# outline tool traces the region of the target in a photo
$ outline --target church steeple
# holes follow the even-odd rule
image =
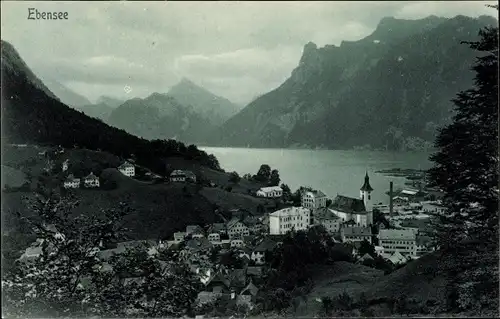
[[[364,179],[364,183],[360,189],[362,191],[370,192],[374,190],[373,189],[370,184],[369,181],[369,177],[367,171]]]

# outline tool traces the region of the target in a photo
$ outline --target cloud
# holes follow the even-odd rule
[[[111,90],[125,99],[131,96],[123,92],[123,85],[133,87],[133,94],[146,95],[155,91],[165,92],[183,77],[187,77],[222,96],[243,103],[280,85],[297,65],[304,45],[311,40],[321,47],[327,44],[340,44],[342,40],[357,40],[368,35],[374,30],[381,18],[388,16],[411,19],[420,18],[433,14],[440,16],[496,14],[495,10],[485,7],[483,2],[418,2],[414,1],[396,2],[315,2],[122,2],[2,2],[1,22],[3,39],[12,43],[35,73],[52,77],[90,99],[106,94]],[[33,6],[40,11],[68,11],[68,21],[27,21],[27,9]]]

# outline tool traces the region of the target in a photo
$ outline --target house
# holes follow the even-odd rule
[[[400,252],[397,251],[395,252],[387,258],[391,263],[395,265],[402,264],[408,261],[408,258],[407,258],[400,253]]]
[[[64,182],[64,188],[79,188],[80,186],[80,178],[76,178],[72,175],[74,174],[70,174],[66,179]]]
[[[190,240],[188,240],[185,244],[185,249],[188,250],[193,253],[207,252],[209,251],[213,248],[213,244],[206,238],[194,238]]]
[[[341,228],[341,237],[343,242],[363,242],[361,241],[366,240],[370,243],[372,243],[372,232],[370,227],[365,227],[355,226],[353,227],[345,227]]]
[[[138,240],[132,241],[122,242],[118,243],[116,248],[100,250],[97,252],[97,256],[100,260],[104,261],[108,261],[112,256],[121,254],[125,253],[128,249],[142,249],[146,251],[149,256],[154,256],[158,254],[158,250],[156,241],[152,240]]]
[[[301,206],[307,208],[313,209],[313,210],[326,207],[327,196],[323,193],[323,192],[315,190],[317,191],[306,191],[302,194],[301,199]]]
[[[199,234],[203,234],[203,230],[201,226],[197,225],[189,225],[187,226],[186,227],[186,235],[192,235]]]
[[[249,228],[242,222],[238,219],[236,218],[232,218],[227,224],[227,229],[228,235],[230,239],[236,238],[240,238],[243,236],[247,236],[251,233],[250,232]]]
[[[416,256],[416,234],[414,230],[408,229],[381,229],[378,236],[379,238],[379,245],[383,247],[385,256],[389,256],[392,255],[396,252],[398,252],[405,256],[409,256],[412,257]]]
[[[208,233],[214,233],[223,234],[227,234],[227,232],[226,225],[223,223],[214,223],[208,227],[207,232]]]
[[[320,209],[316,209],[313,213],[313,220],[315,225],[322,225],[326,230],[331,235],[340,233],[341,223],[342,225],[342,219],[326,208],[322,208]]]
[[[279,198],[283,195],[283,191],[281,187],[277,186],[274,186],[270,187],[264,187],[259,189],[256,193],[256,195],[259,197],[274,198]]]
[[[174,241],[178,243],[179,242],[180,242],[184,241],[184,237],[185,238],[187,234],[184,232],[175,232],[173,236],[174,237]]]
[[[196,182],[196,176],[193,172],[189,171],[178,170],[174,170],[170,175],[170,181],[173,182],[187,182],[185,181],[192,182]]]
[[[393,204],[397,206],[401,206],[406,205],[410,202],[409,201],[408,197],[396,196],[393,199]]]
[[[273,251],[277,245],[277,243],[271,239],[267,238],[266,238],[254,249],[251,255],[251,260],[253,260],[254,261],[256,265],[262,265],[265,263],[266,259],[266,253],[268,253]]]
[[[123,164],[118,167],[118,169],[120,172],[126,176],[130,177],[134,177],[135,175],[135,166],[131,163],[127,161],[126,160]]]
[[[247,267],[247,276],[252,277],[261,278],[263,273],[263,268],[259,266],[251,266]]]
[[[430,236],[423,235],[421,234],[417,234],[416,239],[416,253],[414,257],[414,258],[418,258],[433,251],[434,251],[432,239]]]
[[[292,230],[303,230],[308,229],[310,224],[311,210],[307,208],[301,207],[289,207],[274,212],[269,215],[269,234],[274,235],[279,235],[284,234]]]
[[[245,243],[243,239],[232,239],[229,246],[238,248],[245,247]]]
[[[253,304],[256,300],[256,297],[259,291],[258,287],[254,285],[252,281],[250,281],[250,283],[240,292],[240,296],[250,296],[250,300]]]
[[[69,166],[69,159],[66,159],[62,164],[62,171],[64,172],[68,170]]]
[[[263,226],[264,226],[258,217],[252,216],[247,216],[243,221],[244,224],[249,228],[250,232],[250,233],[255,234],[260,232],[263,230]]]
[[[208,240],[212,243],[220,242],[221,238],[220,239],[220,234],[218,233],[209,233],[208,236]]]
[[[85,187],[92,188],[100,187],[99,178],[93,174],[93,172],[92,171],[89,175],[84,178],[84,183]]]
[[[209,292],[222,293],[232,293],[236,294],[242,291],[246,286],[246,274],[245,269],[240,269],[228,270],[224,267],[221,267],[207,282],[204,290]]]

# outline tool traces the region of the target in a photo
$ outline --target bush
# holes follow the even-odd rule
[[[232,172],[230,173],[229,182],[234,183],[238,183],[241,179],[237,172]]]

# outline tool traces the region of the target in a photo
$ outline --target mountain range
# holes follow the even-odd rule
[[[192,110],[192,107],[180,104],[175,98],[165,94],[153,93],[145,99],[135,98],[127,101],[112,111],[107,120],[110,125],[123,129],[132,134],[148,139],[174,139],[184,141],[190,143],[199,143],[201,138],[210,133],[215,128],[202,116]]]
[[[183,142],[215,146],[241,147],[310,148],[348,149],[355,148],[402,150],[419,150],[431,147],[438,128],[449,122],[453,112],[452,100],[458,92],[468,88],[472,81],[471,67],[477,55],[460,41],[475,41],[482,26],[497,24],[497,19],[487,16],[473,18],[458,16],[451,19],[431,16],[420,20],[408,20],[389,18],[382,19],[373,33],[359,41],[343,41],[339,46],[329,45],[320,48],[312,42],[306,43],[298,65],[284,83],[274,90],[258,96],[243,108],[205,89],[188,79],[183,79],[166,93],[154,93],[145,98],[135,98],[125,101],[105,96],[99,98],[94,104],[53,79],[38,79],[8,43],[2,42],[2,68],[9,69],[13,76],[25,76],[30,84],[52,99],[59,101],[103,122],[148,140],[174,138]]]
[[[476,57],[476,53],[460,42],[477,40],[479,29],[487,25],[497,25],[496,19],[486,16],[475,18],[460,16],[449,19],[431,16],[421,20],[406,20],[391,18],[383,18],[372,34],[358,41],[343,41],[340,46],[330,45],[320,48],[312,42],[305,45],[299,64],[285,82],[276,89],[255,99],[240,112],[224,123],[214,134],[209,144],[216,146],[263,147],[299,147],[341,149],[361,147],[375,149],[420,149],[429,147],[438,127],[448,122],[452,114],[452,99],[460,90],[467,89],[472,84],[472,73],[470,69]]]
[[[193,145],[188,147],[180,142],[169,140],[159,140],[149,141],[130,134],[120,129],[111,126],[98,119],[92,118],[62,103],[28,67],[11,44],[2,40],[1,45],[2,54],[1,65],[2,82],[1,87],[2,94],[1,99],[2,124],[1,137],[3,143],[11,143],[49,145],[60,145],[67,148],[81,147],[93,150],[102,150],[126,158],[133,155],[137,158],[137,162],[160,174],[165,174],[165,159],[171,157],[178,157],[191,159],[195,158],[198,163],[220,171],[219,164],[215,158],[198,149]]]

